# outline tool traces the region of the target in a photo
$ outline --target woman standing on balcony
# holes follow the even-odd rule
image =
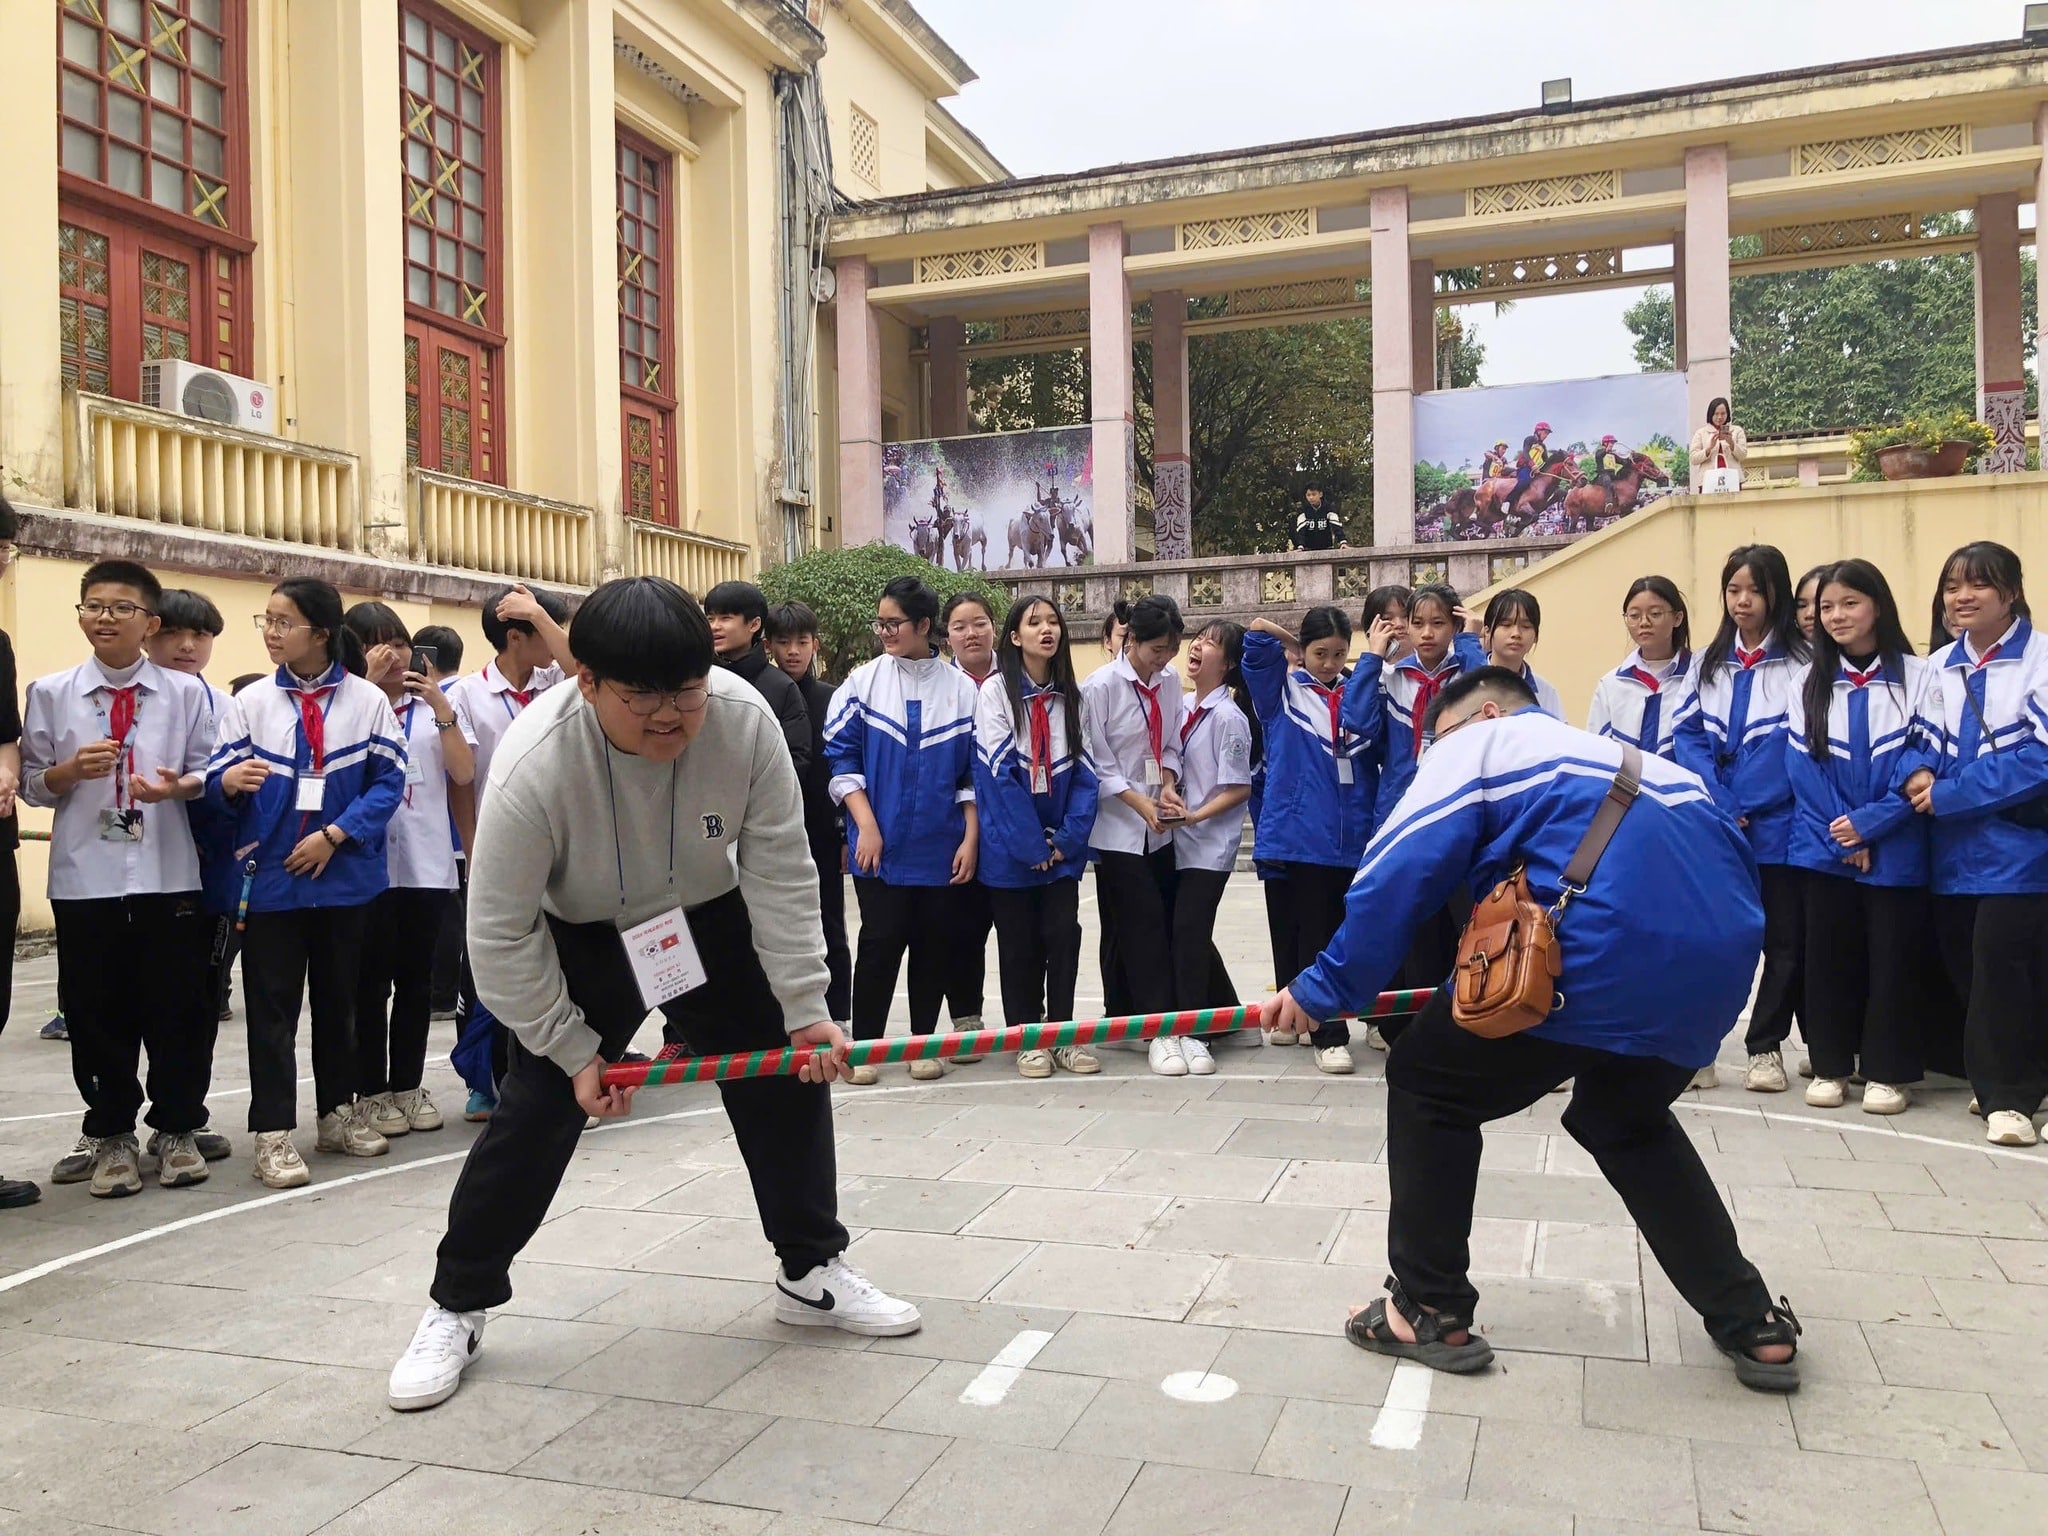
[[[1733,423],[1730,404],[1726,397],[1715,397],[1708,407],[1705,424],[1693,435],[1689,447],[1690,485],[1695,493],[1699,492],[1708,471],[1716,469],[1734,469],[1739,479],[1747,454],[1747,439],[1742,427]]]

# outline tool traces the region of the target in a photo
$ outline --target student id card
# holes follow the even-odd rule
[[[296,782],[295,810],[316,813],[323,811],[324,795],[324,774],[307,773],[299,776]]]
[[[651,1010],[706,983],[708,978],[683,911],[679,906],[621,931],[622,940],[645,1005]]]
[[[1354,784],[1354,766],[1350,757],[1339,754],[1336,759],[1337,782],[1341,786],[1348,786]]]
[[[406,759],[404,771],[404,783],[408,786],[416,786],[425,783],[425,772],[424,763],[416,756],[409,754]]]

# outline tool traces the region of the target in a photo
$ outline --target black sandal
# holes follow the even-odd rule
[[[1471,1320],[1456,1314],[1429,1311],[1412,1302],[1392,1275],[1384,1281],[1390,1296],[1373,1302],[1367,1309],[1348,1318],[1345,1335],[1357,1346],[1378,1354],[1415,1361],[1430,1368],[1453,1374],[1466,1374],[1484,1369],[1494,1360],[1491,1346],[1473,1329]],[[1392,1331],[1387,1315],[1390,1304],[1407,1320],[1416,1336],[1413,1343],[1402,1339]],[[1466,1343],[1454,1345],[1445,1341],[1445,1335],[1463,1331],[1468,1335]]]
[[[1733,1360],[1738,1381],[1751,1390],[1786,1393],[1796,1391],[1801,1383],[1796,1358],[1797,1340],[1804,1330],[1781,1294],[1769,1318],[1744,1325],[1729,1335],[1715,1338],[1716,1345]],[[1790,1345],[1795,1355],[1782,1362],[1767,1362],[1756,1359],[1752,1353],[1756,1348],[1775,1345]]]

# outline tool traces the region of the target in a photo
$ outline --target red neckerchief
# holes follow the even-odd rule
[[[1430,707],[1452,674],[1450,663],[1455,659],[1451,655],[1434,675],[1411,668],[1411,675],[1416,678],[1417,692],[1413,707],[1412,721],[1414,754],[1418,760],[1422,749],[1427,715]]]
[[[335,692],[336,684],[327,684],[322,686],[295,690],[300,710],[302,727],[309,754],[311,771],[316,774],[324,772],[324,715],[321,702]]]
[[[1639,665],[1629,667],[1628,674],[1644,686],[1648,692],[1654,695],[1660,693],[1663,680]]]
[[[1051,777],[1050,710],[1056,696],[1050,688],[1030,696],[1026,701],[1031,706],[1030,735],[1030,759],[1032,770],[1032,784],[1045,783],[1049,788]]]
[[[1744,651],[1738,644],[1733,647],[1733,654],[1744,671],[1749,670],[1765,659],[1768,653],[1768,645],[1761,647],[1754,651]]]
[[[523,690],[508,688],[505,691],[508,696],[517,703],[522,710],[529,705],[533,694],[531,689]]]
[[[1133,679],[1132,684],[1139,694],[1147,716],[1146,720],[1148,739],[1152,762],[1159,763],[1163,761],[1163,721],[1158,696],[1159,691],[1163,684],[1157,682],[1148,686]]]
[[[108,695],[108,726],[111,739],[124,746],[136,716],[138,690],[136,686],[119,687],[103,686],[102,691]]]
[[[1973,670],[1980,669],[1999,657],[2002,652],[2003,645],[2002,641],[1990,647],[1974,664]]]
[[[1342,752],[1341,712],[1344,690],[1340,687],[1328,687],[1311,681],[1308,685],[1313,692],[1325,700],[1329,711],[1332,747],[1340,756]]]
[[[1854,688],[1861,689],[1878,676],[1882,669],[1882,659],[1872,664],[1868,671],[1859,672],[1844,663],[1842,670],[1845,678]]]
[[[1180,729],[1180,740],[1184,750],[1194,731],[1206,716],[1207,710],[1197,706],[1192,709],[1182,722]]]

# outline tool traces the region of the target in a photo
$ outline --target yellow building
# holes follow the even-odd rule
[[[619,572],[659,572],[698,590],[813,539],[812,295],[785,304],[784,171],[802,145],[805,101],[827,126],[838,186],[848,198],[919,192],[1000,177],[1003,168],[939,104],[973,75],[905,0],[29,0],[0,2],[0,426],[0,488],[22,513],[22,559],[0,588],[0,622],[13,634],[24,679],[74,663],[80,645],[70,611],[84,564],[118,553],[209,593],[231,620],[213,670],[220,680],[264,665],[248,616],[280,575],[308,573],[464,631],[482,660],[477,602],[509,578],[579,588]],[[23,867],[27,927],[45,923],[38,855]]]

